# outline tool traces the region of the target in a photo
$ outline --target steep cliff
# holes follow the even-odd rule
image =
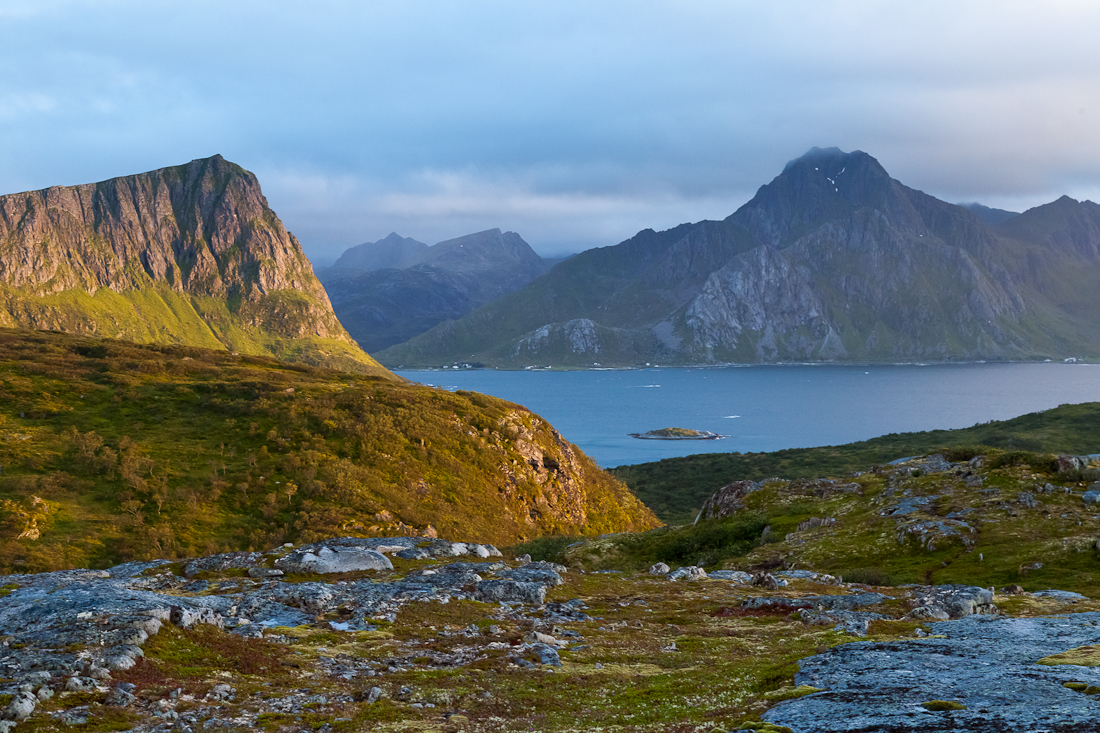
[[[357,347],[340,324],[298,241],[286,230],[265,199],[254,175],[216,155],[183,165],[97,183],[0,196],[0,325],[101,335],[143,342],[192,344],[380,374],[386,371]]]
[[[505,366],[532,364],[591,365],[758,363],[790,361],[892,361],[1100,356],[1100,308],[1089,295],[1100,283],[1100,206],[1065,199],[991,225],[967,208],[943,202],[894,180],[870,154],[817,148],[788,164],[782,173],[727,219],[683,225],[664,232],[645,231],[616,246],[581,253],[521,290],[377,355],[386,364],[431,365],[463,360]]]

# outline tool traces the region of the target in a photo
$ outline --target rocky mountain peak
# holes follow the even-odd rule
[[[304,347],[299,338],[332,341],[306,360],[330,364],[336,351],[344,368],[381,369],[358,349],[337,320],[327,296],[300,244],[269,207],[255,175],[217,154],[181,165],[93,183],[0,196],[0,239],[6,247],[0,262],[0,287],[11,294],[0,313],[0,325],[97,334],[141,342],[170,342],[297,358],[313,347]]]
[[[728,218],[755,235],[760,242],[771,246],[784,247],[811,227],[822,222],[848,216],[855,210],[864,208],[879,209],[891,208],[891,199],[895,197],[897,184],[875,158],[861,151],[846,153],[836,148],[815,148],[788,163],[781,174],[758,190],[756,196]]]

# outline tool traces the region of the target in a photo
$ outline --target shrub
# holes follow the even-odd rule
[[[835,574],[842,576],[845,582],[856,583],[875,586],[892,586],[896,584],[895,579],[886,571],[880,567],[865,567],[863,568],[856,568],[836,573]]]

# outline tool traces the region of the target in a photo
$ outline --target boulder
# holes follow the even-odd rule
[[[313,545],[297,549],[286,556],[275,561],[275,567],[285,572],[326,574],[372,570],[380,571],[393,570],[393,566],[389,559],[378,551],[357,547],[334,547]]]
[[[662,562],[658,562],[650,567],[648,573],[651,575],[667,575],[671,570],[669,566]]]
[[[667,579],[671,581],[676,581],[683,580],[692,581],[706,579],[707,575],[703,568],[696,566],[689,566],[679,568],[671,572],[667,575]]]
[[[701,519],[713,519],[732,515],[744,507],[743,498],[749,494],[759,490],[762,485],[753,481],[745,480],[743,481],[735,481],[720,488],[706,501],[695,521],[696,523]]]
[[[541,605],[545,600],[546,586],[538,583],[510,580],[482,580],[475,585],[475,599],[485,602],[496,603],[505,602]]]
[[[746,584],[751,583],[752,575],[744,571],[726,570],[717,570],[709,573],[708,578],[712,579],[733,581],[739,583]]]
[[[993,603],[993,591],[986,588],[962,585],[941,585],[937,586],[914,586],[914,595],[910,602],[913,610],[908,616],[912,618],[934,618],[945,621],[942,617],[945,613],[947,618],[956,619],[975,614],[997,614],[998,610]]]

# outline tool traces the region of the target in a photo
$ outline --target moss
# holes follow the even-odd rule
[[[1067,682],[1063,683],[1063,687],[1067,688],[1074,691],[1082,692],[1090,686],[1086,683],[1082,682]]]
[[[1072,649],[1058,654],[1048,656],[1038,660],[1037,664],[1049,665],[1053,666],[1066,664],[1078,666],[1095,667],[1100,666],[1100,645],[1090,645]]]
[[[938,700],[932,700],[921,703],[921,706],[927,710],[936,712],[941,711],[965,710],[966,706],[956,701]]]

